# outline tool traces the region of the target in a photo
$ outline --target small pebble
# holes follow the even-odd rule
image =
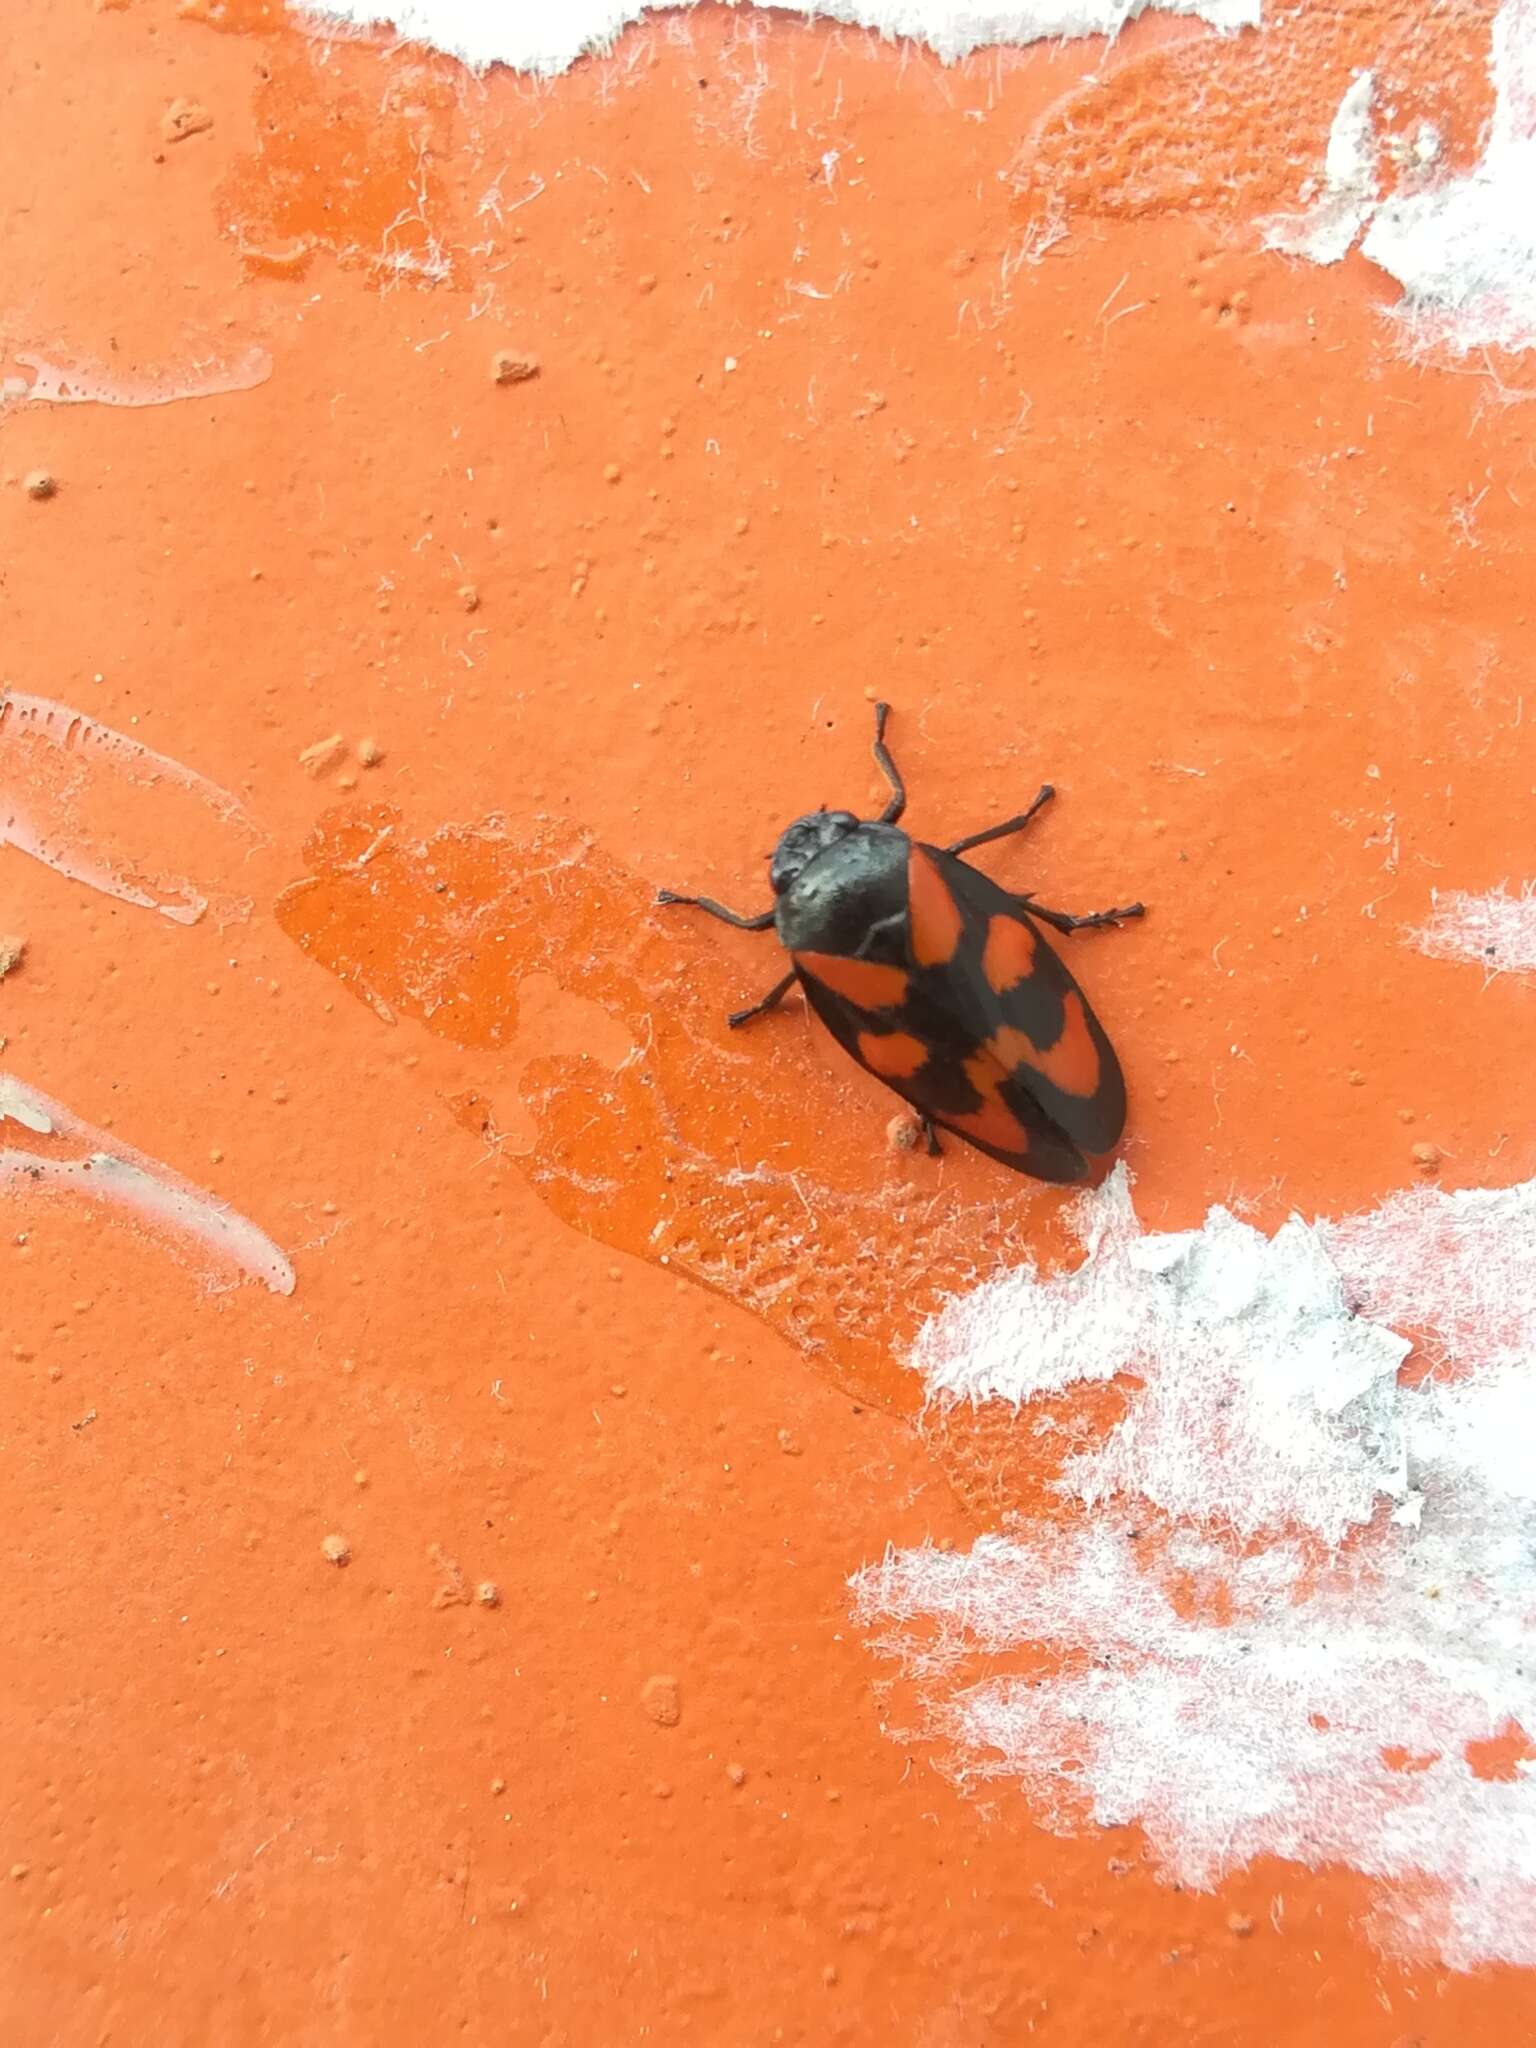
[[[356,749],[357,758],[364,767],[373,767],[383,760],[384,754],[382,747],[372,737],[361,739]]]
[[[33,471],[26,476],[24,486],[29,497],[38,500],[50,499],[57,494],[58,486],[56,479],[48,471]]]
[[[345,742],[342,734],[338,732],[314,743],[301,751],[298,757],[299,762],[311,776],[317,776],[336,762],[345,751]]]
[[[346,1566],[350,1561],[352,1553],[348,1540],[340,1534],[332,1533],[324,1538],[321,1545],[322,1554],[330,1563],[338,1567]]]
[[[169,143],[175,143],[208,131],[213,127],[213,116],[205,107],[185,98],[179,98],[172,101],[162,118],[161,131],[163,139]]]
[[[493,356],[491,367],[494,381],[500,385],[511,385],[531,380],[539,374],[540,365],[537,358],[506,349],[497,351]]]
[[[1441,1163],[1443,1156],[1439,1147],[1427,1141],[1422,1141],[1412,1145],[1411,1154],[1416,1165],[1421,1171],[1431,1172],[1437,1169]]]
[[[476,1589],[476,1599],[483,1607],[496,1608],[501,1604],[501,1596],[499,1588],[495,1582],[487,1580],[479,1583]]]
[[[1254,1928],[1254,1922],[1251,1916],[1240,1912],[1234,1912],[1228,1915],[1227,1925],[1231,1933],[1238,1938],[1246,1938],[1252,1935]]]

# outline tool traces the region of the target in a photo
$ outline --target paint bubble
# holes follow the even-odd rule
[[[681,1719],[681,1706],[680,1689],[676,1678],[658,1674],[649,1678],[641,1689],[641,1705],[648,1717],[660,1727],[675,1727]]]

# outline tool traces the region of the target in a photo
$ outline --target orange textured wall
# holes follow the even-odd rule
[[[1414,361],[1388,316],[1399,290],[1357,253],[1326,270],[1265,251],[1258,217],[1300,203],[1353,70],[1374,63],[1392,134],[1436,122],[1450,172],[1475,163],[1489,116],[1489,5],[1302,7],[1242,37],[1153,17],[1120,38],[983,52],[955,67],[861,31],[713,7],[650,21],[552,83],[286,22],[275,0],[10,0],[0,61],[0,475],[0,823],[2,1065],[55,1107],[3,1128],[51,1172],[4,1182],[0,1434],[6,1481],[0,2017],[16,2043],[662,2042],[1400,2048],[1536,2039],[1530,1976],[1380,1954],[1358,1871],[1261,1860],[1202,1894],[1160,1876],[1135,1825],[1045,1833],[1017,1795],[962,1798],[900,1721],[850,1613],[847,1578],[886,1547],[1054,1513],[1035,1438],[988,1412],[926,1413],[903,1349],[944,1295],[1005,1255],[1065,1256],[1060,1198],[955,1145],[933,1163],[888,1136],[893,1104],[793,1010],[739,1040],[720,1021],[775,978],[773,945],[652,909],[657,881],[755,905],[775,830],[821,800],[871,807],[870,701],[888,696],[918,830],[951,838],[1058,784],[1055,813],[992,868],[1073,909],[1144,896],[1145,926],[1078,939],[1073,958],[1126,1059],[1139,1210],[1167,1229],[1241,1198],[1256,1222],[1364,1207],[1430,1173],[1470,1186],[1531,1175],[1530,996],[1402,945],[1432,890],[1526,876],[1536,737],[1520,672],[1536,562],[1529,363],[1517,355]],[[145,1156],[114,1196],[76,1169],[113,1145]],[[1103,1426],[1109,1395],[1061,1406],[1075,1429]]]

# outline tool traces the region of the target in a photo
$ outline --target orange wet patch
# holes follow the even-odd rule
[[[978,1214],[972,1178],[959,1171],[925,1190],[921,1213],[893,1204],[885,1175],[871,1175],[860,1102],[848,1102],[847,1144],[828,1139],[841,1089],[864,1086],[823,1031],[768,1030],[723,1041],[719,1022],[733,983],[712,931],[655,913],[650,886],[591,848],[564,837],[520,843],[494,828],[449,827],[419,838],[391,805],[328,813],[304,849],[309,875],[284,892],[275,911],[281,930],[365,1005],[379,1025],[402,1032],[456,1121],[521,1173],[566,1224],[723,1294],[762,1317],[835,1380],[880,1406],[909,1407],[921,1390],[896,1360],[918,1324],[982,1257],[995,1264],[1020,1255],[1032,1206],[1027,1188],[992,1190]],[[901,970],[812,955],[807,966],[863,970],[858,985],[874,1007],[907,984]],[[885,1050],[918,1046],[910,1034],[868,1034]],[[808,1209],[816,1222],[817,1256],[802,1254]],[[742,1175],[742,1166],[788,1163],[794,1172]],[[534,984],[559,989],[534,1010]],[[1016,1143],[994,1120],[994,1142]]]
[[[1091,1097],[1098,1087],[1100,1075],[1099,1055],[1089,1029],[1082,997],[1075,989],[1064,997],[1062,1030],[1056,1040],[1049,1048],[1037,1049],[1030,1043],[1029,1061],[1049,1080],[1065,1092],[1081,1098]]]
[[[457,281],[464,254],[452,229],[453,209],[437,168],[448,149],[456,104],[456,68],[418,48],[381,78],[374,53],[339,40],[320,49],[288,41],[265,64],[257,93],[256,152],[235,164],[221,189],[221,206],[249,273],[290,280],[304,274],[315,251],[328,250],[346,265],[360,267],[381,289],[406,283],[425,288]]]
[[[865,1010],[878,1010],[896,1007],[905,999],[910,979],[904,970],[882,964],[852,959],[845,956],[808,952],[794,955],[796,964],[832,991]]]
[[[965,928],[961,910],[935,862],[920,846],[912,846],[908,866],[911,945],[914,961],[923,968],[944,965],[953,958]]]
[[[1028,977],[1034,970],[1038,942],[1031,928],[1020,919],[1005,915],[996,915],[989,922],[982,958],[983,973],[988,984],[997,994],[1002,995]]]
[[[858,1040],[858,1056],[870,1070],[888,1079],[907,1079],[916,1074],[927,1061],[928,1048],[921,1040],[909,1034],[897,1032],[893,1033],[862,1033]]]

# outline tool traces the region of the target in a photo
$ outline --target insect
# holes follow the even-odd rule
[[[774,906],[756,916],[739,915],[711,899],[661,889],[658,904],[694,906],[735,927],[759,932],[773,926],[793,965],[762,1000],[729,1016],[733,1028],[773,1010],[798,981],[813,1011],[852,1057],[917,1110],[930,1154],[938,1154],[940,1126],[1005,1164],[1047,1182],[1073,1182],[1090,1172],[1087,1156],[1112,1150],[1123,1130],[1127,1102],[1122,1070],[1105,1033],[1041,926],[1065,933],[1141,917],[1142,903],[1082,916],[1046,909],[1030,895],[1011,894],[960,856],[1024,830],[1055,794],[1048,783],[1019,815],[940,847],[912,839],[897,826],[907,804],[904,782],[885,744],[889,705],[876,704],[873,755],[892,792],[876,821],[824,808],[788,825],[769,860]]]

